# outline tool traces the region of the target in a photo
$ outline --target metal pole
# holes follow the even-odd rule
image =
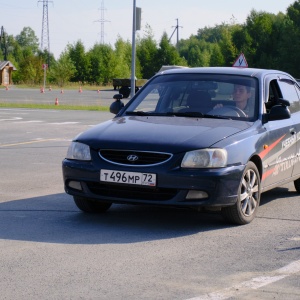
[[[133,0],[133,18],[132,37],[132,52],[131,71],[131,99],[135,94],[135,51],[136,53],[135,46],[135,42],[136,24],[136,0]]]

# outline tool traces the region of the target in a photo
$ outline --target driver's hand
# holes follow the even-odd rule
[[[223,107],[223,104],[218,104],[214,106],[213,109],[219,108]]]

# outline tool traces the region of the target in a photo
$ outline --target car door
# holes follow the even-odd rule
[[[295,141],[296,150],[294,158],[292,162],[293,167],[292,170],[292,176],[299,174],[300,177],[300,162],[299,164],[300,146],[299,142],[300,134],[300,104],[299,100],[300,90],[298,84],[292,79],[286,76],[279,78],[278,82],[282,95],[283,99],[288,100],[290,103],[289,109],[291,113],[291,117],[295,134],[294,143]]]
[[[272,185],[277,185],[292,176],[294,160],[296,156],[296,150],[297,128],[295,127],[295,123],[292,118],[282,120],[270,121],[264,124],[264,126],[267,132],[267,139],[265,139],[264,149],[261,155],[263,162],[264,172],[263,170],[262,184],[263,188]],[[272,106],[278,104],[278,99],[283,98],[283,95],[279,83],[281,77],[272,75],[268,77],[265,82],[265,88],[269,90],[268,97],[267,109],[271,109]]]

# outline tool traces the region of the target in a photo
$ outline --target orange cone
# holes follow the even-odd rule
[[[55,101],[55,105],[59,105],[58,98],[56,98]]]

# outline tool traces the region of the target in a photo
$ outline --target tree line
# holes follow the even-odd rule
[[[238,24],[235,19],[210,27],[201,28],[187,39],[181,39],[176,46],[170,43],[167,33],[164,32],[159,42],[155,41],[151,27],[147,25],[142,37],[137,33],[136,48],[136,77],[148,79],[154,75],[163,65],[179,65],[193,67],[220,66],[232,66],[239,54],[243,52],[250,67],[283,70],[300,79],[300,44],[300,0],[297,0],[287,8],[286,13],[273,14],[263,11],[251,10],[244,23]],[[18,36],[7,35],[0,41],[0,60],[10,60],[18,70],[13,73],[13,83],[42,84],[44,77],[43,64],[48,64],[47,77],[47,83],[63,86],[71,82],[84,84],[105,85],[111,84],[113,78],[131,78],[131,42],[118,37],[114,45],[95,43],[91,49],[86,50],[81,40],[67,45],[65,49],[56,60],[50,52],[39,50],[39,41],[31,27],[24,27]]]

